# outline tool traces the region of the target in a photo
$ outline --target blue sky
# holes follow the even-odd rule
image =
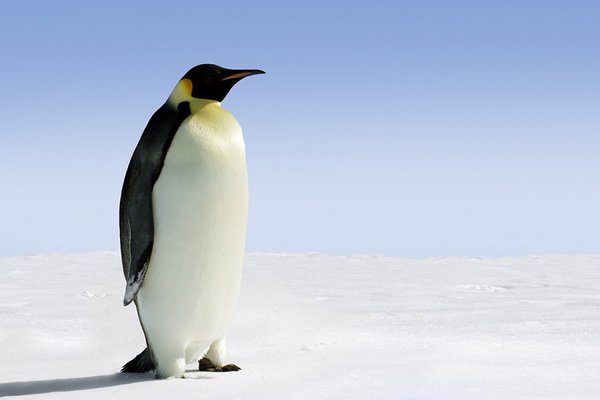
[[[128,160],[149,117],[164,101],[182,74],[198,63],[213,63],[232,68],[261,68],[268,73],[237,84],[222,105],[238,118],[245,131],[251,192],[248,250],[337,253],[342,254],[379,254],[410,257],[458,255],[481,256],[592,253],[600,251],[600,52],[600,4],[589,1],[505,1],[251,2],[153,1],[137,2],[19,1],[0,4],[0,110],[0,236],[0,255],[118,249],[118,198]]]

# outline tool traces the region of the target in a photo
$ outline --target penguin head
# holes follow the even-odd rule
[[[212,64],[204,64],[193,67],[183,77],[180,82],[185,82],[192,98],[214,100],[220,102],[224,99],[233,86],[242,79],[248,76],[258,74],[264,74],[264,71],[256,69],[228,69]]]

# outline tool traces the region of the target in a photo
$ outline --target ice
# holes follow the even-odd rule
[[[495,259],[452,257],[413,260],[375,256],[328,256],[313,254],[251,253],[246,257],[241,300],[228,340],[231,361],[243,368],[240,372],[216,373],[194,371],[191,364],[184,380],[159,381],[150,374],[134,375],[116,373],[122,365],[145,347],[134,306],[122,307],[124,281],[117,252],[97,252],[81,254],[56,254],[0,259],[0,396],[24,396],[28,398],[85,399],[125,398],[129,399],[206,398],[250,399],[529,399],[597,399],[600,388],[600,255],[546,256]]]

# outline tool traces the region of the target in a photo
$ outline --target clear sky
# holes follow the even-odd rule
[[[253,1],[22,1],[0,2],[0,255],[118,249],[118,203],[123,176],[132,152],[149,117],[163,103],[180,77],[195,64],[213,63],[232,68],[261,68],[268,74],[245,79],[232,90],[222,105],[234,113],[244,129],[250,177],[251,203],[247,250],[318,252],[334,254],[379,254],[410,257],[458,255],[479,256],[596,253],[600,252],[600,5],[595,1]]]

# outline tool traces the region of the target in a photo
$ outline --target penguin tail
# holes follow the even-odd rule
[[[121,372],[126,373],[142,373],[149,372],[155,369],[155,366],[152,357],[151,353],[147,347],[142,352],[122,367]]]

